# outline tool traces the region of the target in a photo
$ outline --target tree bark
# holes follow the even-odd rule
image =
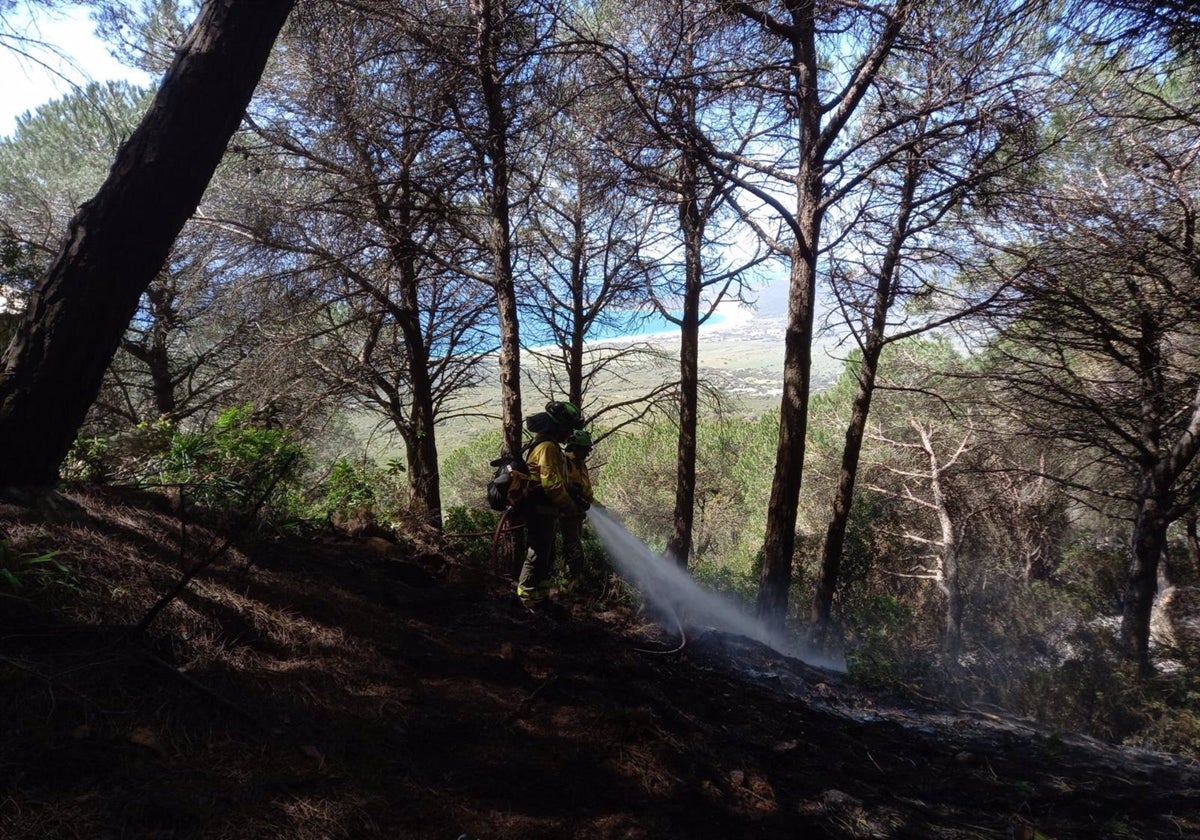
[[[1189,560],[1192,568],[1200,568],[1200,538],[1197,531],[1197,523],[1198,517],[1197,513],[1193,511],[1187,517],[1185,521]]]
[[[1200,387],[1196,391],[1188,424],[1169,447],[1162,444],[1167,413],[1162,407],[1165,390],[1163,371],[1162,330],[1149,312],[1142,312],[1141,340],[1138,349],[1142,392],[1141,449],[1144,454],[1139,465],[1140,475],[1136,499],[1136,512],[1123,603],[1120,641],[1125,654],[1136,662],[1144,675],[1152,671],[1149,655],[1151,613],[1157,588],[1158,568],[1166,546],[1167,529],[1173,517],[1174,486],[1200,449]]]
[[[822,174],[820,141],[821,133],[821,111],[817,81],[818,71],[815,42],[815,5],[808,3],[798,4],[792,14],[792,67],[794,102],[799,123],[797,187],[794,240],[792,248],[787,328],[785,334],[783,388],[775,470],[768,508],[761,577],[756,607],[759,617],[771,628],[782,630],[786,616],[796,538],[795,532],[804,460],[809,399],[816,286],[816,260],[821,221]]]
[[[498,65],[503,37],[504,0],[472,0],[472,10],[475,17],[478,63],[476,69],[485,109],[486,135],[484,140],[487,192],[485,197],[489,219],[489,248],[491,253],[500,335],[499,371],[500,375],[504,455],[515,456],[520,453],[523,438],[520,366],[520,345],[518,312],[512,265],[512,242],[510,213],[508,141],[509,121],[501,72]]]
[[[877,275],[873,295],[870,324],[862,346],[863,356],[850,420],[846,432],[837,487],[822,552],[821,564],[813,602],[811,643],[820,650],[826,646],[831,623],[833,597],[840,574],[840,566],[853,500],[861,450],[875,386],[880,356],[887,341],[886,335],[887,321],[894,295],[893,288],[914,207],[914,198],[920,175],[919,152],[914,149],[909,152],[905,170],[904,189],[885,257]]]
[[[773,18],[757,4],[730,2],[730,8],[785,40],[790,50],[786,109],[797,121],[795,177],[796,207],[790,219],[792,242],[788,323],[785,335],[783,389],[775,471],[768,509],[762,570],[757,601],[758,615],[771,629],[782,630],[786,616],[796,537],[795,533],[802,476],[809,401],[818,250],[823,214],[825,156],[849,121],[902,31],[912,6],[911,0],[898,0],[877,41],[855,70],[853,80],[827,105],[821,101],[820,66],[816,50],[817,7],[811,2],[786,2],[787,21]]]
[[[757,602],[757,613],[769,627],[783,629],[787,608],[796,538],[795,534],[804,457],[810,387],[816,267],[804,260],[795,260],[791,271],[788,325],[786,330],[783,390],[775,470],[770,497],[763,551],[763,563]],[[820,226],[814,217],[808,229],[814,243]]]
[[[507,108],[503,76],[499,64],[504,35],[502,25],[507,9],[507,0],[471,0],[471,9],[475,19],[477,59],[476,71],[485,110],[484,165],[485,202],[489,221],[489,249],[491,254],[500,338],[499,365],[502,423],[503,455],[520,458],[523,439],[519,318],[512,263],[512,236],[510,214],[510,163],[508,153],[510,118]],[[526,530],[517,529],[506,544],[509,554],[507,568],[518,568],[526,553]]]
[[[684,156],[685,173],[682,181],[686,192],[681,196],[680,223],[685,245],[685,285],[680,325],[680,383],[678,429],[676,490],[672,534],[663,553],[685,569],[691,556],[694,535],[698,409],[698,374],[699,312],[703,279],[702,253],[704,233],[704,226],[698,194],[697,165],[694,157]]]
[[[0,361],[0,475],[5,485],[49,486],[57,480],[59,467],[98,392],[106,370],[137,307],[140,296],[161,268],[181,227],[194,212],[255,89],[275,41],[295,0],[207,0],[140,125],[119,151],[109,175],[97,194],[72,218],[64,246],[35,290],[16,337]]]
[[[421,327],[418,271],[416,263],[416,246],[410,235],[412,224],[407,206],[400,223],[403,234],[402,242],[398,244],[401,306],[397,321],[404,337],[411,393],[411,437],[407,453],[410,494],[424,522],[440,531],[442,526],[440,490],[440,472],[436,442],[434,392],[430,369],[430,353]]]
[[[879,357],[883,346],[882,335],[871,334],[864,349],[862,365],[859,374],[859,382],[845,436],[838,481],[823,546],[821,563],[812,606],[812,620],[811,643],[817,649],[825,649],[832,624],[832,603],[840,575],[840,568],[853,501],[860,457],[873,395]]]
[[[1157,587],[1158,567],[1166,542],[1168,495],[1159,490],[1154,469],[1148,469],[1139,488],[1136,517],[1132,535],[1130,557],[1123,599],[1121,643],[1126,655],[1136,662],[1144,673],[1150,671],[1149,648],[1151,615]]]
[[[398,393],[392,398],[398,403],[392,408],[393,420],[405,441],[410,497],[422,521],[440,531],[442,527],[439,466],[436,442],[436,416],[433,379],[430,368],[430,351],[422,328],[420,290],[422,281],[418,268],[418,246],[414,238],[413,206],[408,199],[416,192],[406,168],[399,177],[400,193],[406,200],[388,201],[374,183],[372,188],[375,217],[381,229],[388,232],[392,238],[390,246],[398,288],[397,301],[385,294],[384,301],[404,338],[406,370],[411,394],[407,407],[400,407]]]
[[[943,484],[944,465],[940,464],[933,443],[932,436],[927,432],[922,432],[922,442],[930,461],[930,487],[933,507],[938,521],[940,534],[939,569],[939,586],[946,600],[943,631],[942,648],[946,664],[952,669],[957,667],[962,638],[963,601],[958,559],[959,551],[959,541],[948,505]]]

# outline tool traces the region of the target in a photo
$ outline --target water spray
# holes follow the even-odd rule
[[[608,556],[622,576],[636,587],[653,607],[674,617],[679,624],[681,639],[680,649],[685,641],[684,626],[704,626],[756,640],[787,656],[801,656],[790,642],[744,610],[741,606],[700,585],[682,568],[673,561],[652,550],[630,532],[610,513],[602,508],[592,507],[588,512],[589,522],[604,546]]]

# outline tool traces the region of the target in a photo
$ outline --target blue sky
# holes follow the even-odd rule
[[[102,41],[95,36],[94,27],[86,9],[74,6],[57,9],[30,9],[19,3],[17,9],[4,20],[4,30],[18,37],[52,45],[53,50],[30,46],[26,48],[37,60],[19,55],[6,47],[15,41],[0,39],[0,138],[12,135],[18,116],[69,92],[72,85],[81,86],[89,82],[121,78],[143,86],[155,82],[142,71],[124,66],[111,55]],[[787,279],[785,275],[773,280],[757,292],[759,315],[774,316],[786,315]]]
[[[0,135],[7,136],[12,133],[18,116],[68,92],[72,85],[83,85],[89,82],[121,78],[145,85],[151,81],[145,73],[124,66],[109,54],[104,44],[96,38],[86,9],[71,7],[58,10],[39,9],[32,13],[19,4],[17,9],[5,20],[5,28],[18,38],[44,42],[53,46],[62,55],[55,55],[54,51],[29,45],[24,48],[38,60],[21,56],[7,46],[21,42],[5,39],[0,47],[0,124]]]

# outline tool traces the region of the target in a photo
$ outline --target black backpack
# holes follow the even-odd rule
[[[559,427],[553,416],[546,412],[539,412],[527,417],[525,421],[525,425],[526,429],[536,435],[541,435],[549,433]]]
[[[504,456],[489,463],[497,470],[487,486],[487,496],[490,507],[497,512],[518,508],[528,495],[531,487],[529,468],[522,457]]]

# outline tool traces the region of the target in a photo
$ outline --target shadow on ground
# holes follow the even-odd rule
[[[21,507],[0,506],[0,528],[16,550],[30,554],[52,550],[76,575],[0,600],[0,836],[7,838],[389,838],[497,840],[657,838],[1172,838],[1200,836],[1200,772],[1177,758],[1122,750],[1020,724],[940,710],[897,709],[845,686],[835,675],[784,661],[761,661],[762,652],[739,640],[704,634],[673,656],[640,652],[651,629],[629,607],[576,599],[564,621],[528,616],[509,595],[509,584],[428,545],[381,546],[332,537],[239,539],[140,635],[131,630],[188,565],[226,540],[215,525],[181,521],[164,499],[92,488],[68,494],[87,514],[74,524],[51,525]]]

